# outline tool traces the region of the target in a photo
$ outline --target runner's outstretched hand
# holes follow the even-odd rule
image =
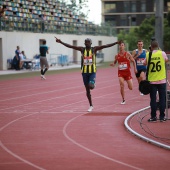
[[[61,43],[61,40],[56,37],[55,36],[56,42]]]

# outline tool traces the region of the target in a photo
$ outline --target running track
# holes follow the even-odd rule
[[[86,98],[81,76],[80,72],[73,72],[62,74],[51,75],[47,73],[47,80],[43,81],[38,77],[21,79],[0,81],[0,160],[0,169],[3,170],[68,170],[154,170],[165,170],[170,169],[170,151],[153,145],[143,141],[128,132],[124,126],[124,121],[127,116],[133,112],[149,105],[149,96],[140,96],[138,90],[138,85],[134,75],[133,76],[134,87],[133,91],[129,91],[126,84],[126,105],[120,105],[121,99],[117,74],[117,68],[106,68],[104,69],[99,69],[97,73],[97,86],[92,92],[92,96],[94,107],[93,112],[89,113],[86,111],[89,106]]]

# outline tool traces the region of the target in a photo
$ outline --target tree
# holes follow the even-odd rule
[[[130,30],[128,34],[127,34],[125,30],[121,30],[119,34],[118,33],[118,38],[119,40],[123,40],[125,43],[128,51],[132,51],[133,49],[134,47],[135,49],[137,42],[136,44],[137,40],[138,40],[136,34],[135,36],[134,28],[130,29]]]
[[[164,51],[170,51],[170,27],[168,21],[169,20],[165,20],[164,25]]]
[[[151,38],[154,37],[155,33],[155,26],[154,28],[155,22],[155,18],[153,15],[153,17],[145,19],[141,24],[139,27],[133,28],[130,29],[129,34],[125,33],[125,31],[120,31],[120,33],[118,35],[118,39],[122,39],[126,41],[127,42],[129,46],[129,50],[132,51],[135,47],[136,49],[137,40],[143,40],[144,42],[144,48],[147,49],[148,49],[149,46],[151,41]],[[170,28],[169,23],[167,19],[168,18],[164,18],[164,35],[163,39],[164,49],[162,50],[166,51],[170,51],[169,46],[170,48]]]
[[[69,8],[74,12],[80,16],[85,17],[89,16],[88,15],[89,9],[87,5],[88,1],[89,0],[67,0],[67,4],[66,4],[68,8]]]
[[[168,12],[167,17],[168,24],[170,27],[170,12]]]
[[[150,17],[152,18],[146,18],[137,29],[136,27],[134,31],[135,35],[139,38],[138,39],[145,41],[144,42],[145,47],[147,50],[150,44],[151,38],[155,36],[155,26],[154,28],[155,22],[155,17]]]

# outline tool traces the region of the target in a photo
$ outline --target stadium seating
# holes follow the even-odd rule
[[[74,12],[69,8],[68,8],[66,4],[61,2],[58,0],[5,0],[1,2],[0,6],[5,5],[8,7],[5,14],[7,18],[6,20],[2,20],[1,24],[2,26],[2,30],[11,31],[15,30],[16,31],[26,31],[37,32],[58,33],[62,33],[85,34],[91,34],[110,35],[110,30],[109,32],[107,28],[100,27],[88,21],[84,17],[79,15]],[[44,22],[42,19],[42,15],[46,15],[46,19]],[[45,28],[43,30],[43,24]]]

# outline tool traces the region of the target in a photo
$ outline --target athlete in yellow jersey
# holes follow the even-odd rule
[[[85,47],[79,46],[74,46],[63,42],[59,39],[55,37],[57,43],[60,43],[69,48],[71,48],[80,51],[82,55],[81,62],[81,68],[83,80],[86,91],[86,93],[90,106],[88,110],[88,112],[91,112],[93,110],[93,106],[91,96],[90,90],[94,89],[95,85],[96,73],[96,52],[99,50],[106,48],[111,47],[117,44],[120,44],[121,41],[115,42],[110,44],[99,46],[91,47],[92,42],[90,38],[85,39]]]
[[[157,108],[156,100],[157,90],[159,94],[159,109],[160,113],[159,118],[161,122],[165,122],[166,120],[165,116],[166,98],[165,99],[166,93],[166,75],[165,62],[169,61],[168,60],[166,53],[163,51],[159,50],[159,46],[157,40],[156,42],[155,40],[151,42],[151,49],[152,53],[150,63],[148,66],[149,67],[148,76],[148,80],[149,80],[151,84],[150,97],[151,115],[151,118],[147,121],[150,122],[156,122],[157,120],[156,112]],[[146,59],[144,60],[144,64],[146,65],[148,64],[149,54],[148,52],[146,55]]]

